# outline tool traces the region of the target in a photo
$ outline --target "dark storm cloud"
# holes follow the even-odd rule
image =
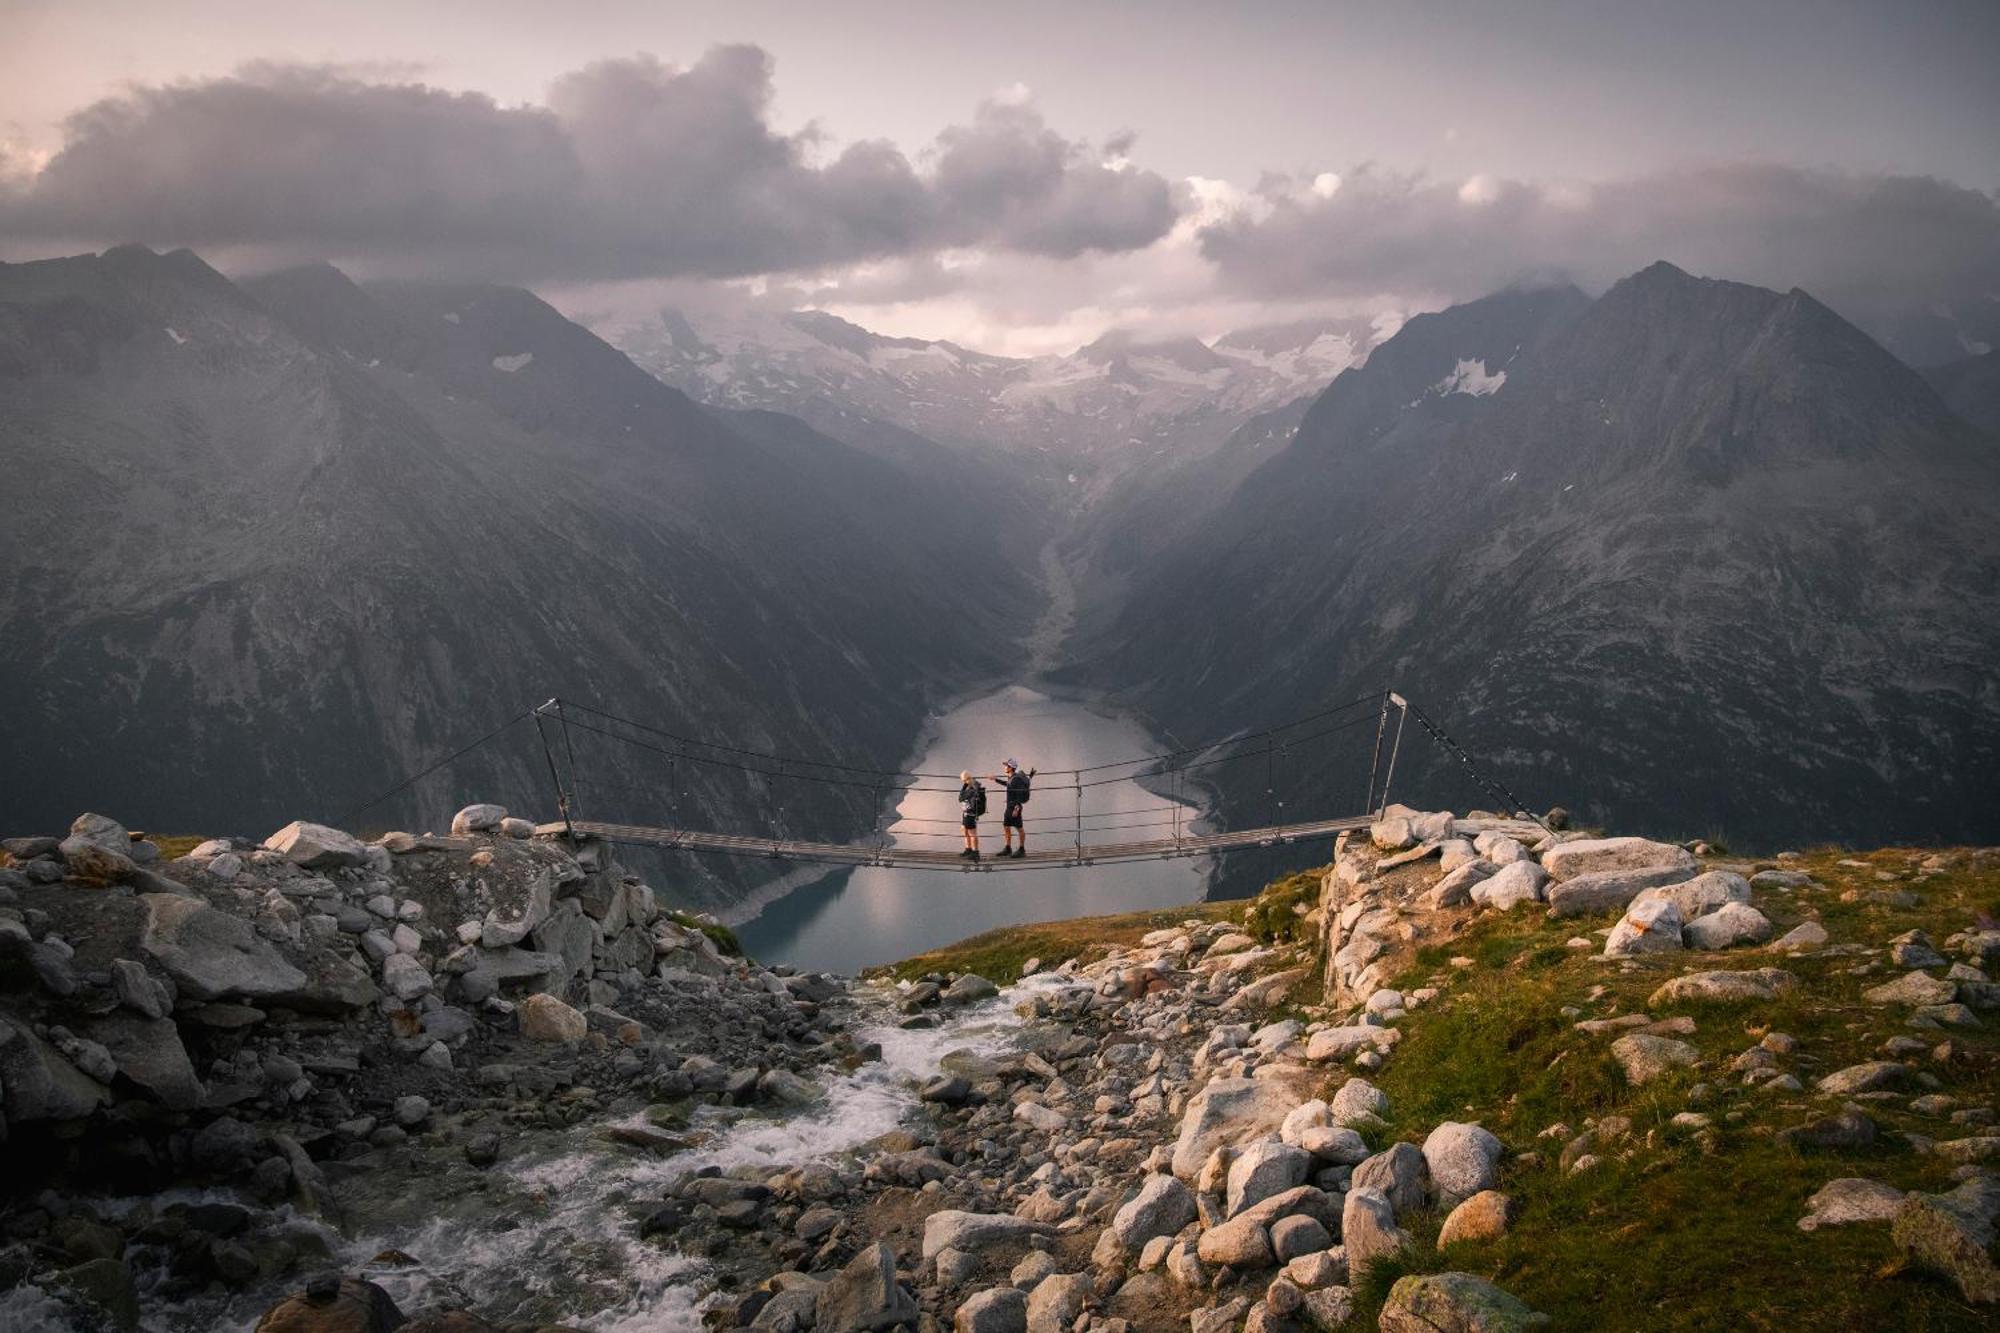
[[[975,244],[1060,256],[1142,246],[1164,234],[1177,216],[1169,183],[1152,172],[1109,169],[1026,106],[987,104],[969,125],[939,135],[933,170],[921,171],[890,143],[857,142],[823,160],[816,133],[780,134],[770,127],[771,59],[759,47],[726,46],[681,70],[646,57],[598,62],[558,79],[545,106],[504,107],[486,96],[359,79],[338,69],[253,65],[228,78],[135,89],[70,117],[62,148],[38,175],[0,200],[0,228],[16,234],[92,240],[277,247],[363,259],[509,272],[516,277],[724,276],[812,267]]]
[[[1696,168],[1592,185],[1546,185],[1480,178],[1452,184],[1363,168],[1327,192],[1267,181],[1260,203],[1202,229],[1199,245],[1231,289],[1266,295],[1362,296],[1386,291],[1425,292],[1448,298],[1475,297],[1522,278],[1561,274],[1599,286],[1662,257],[1697,273],[1781,288],[1801,286],[1859,318],[1879,310],[2000,292],[2000,209],[1993,196],[1929,177],[1884,176],[1751,164]]]

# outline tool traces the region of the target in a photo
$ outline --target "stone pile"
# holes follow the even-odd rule
[[[121,1306],[132,1282],[121,1261],[132,1243],[166,1244],[172,1256],[161,1300],[217,1282],[232,1287],[321,1262],[325,1256],[255,1219],[268,1207],[339,1222],[338,1179],[403,1166],[421,1144],[443,1144],[471,1161],[495,1161],[503,1136],[465,1128],[481,1119],[561,1126],[594,1113],[618,1096],[796,1104],[815,1095],[814,1070],[856,1058],[838,1019],[843,983],[759,968],[724,950],[713,922],[665,911],[650,886],[619,868],[607,846],[535,840],[532,825],[488,804],[460,811],[449,835],[390,833],[369,843],[316,823],[294,822],[259,843],[216,838],[175,859],[101,814],[79,816],[66,837],[8,837],[0,848],[0,1159],[8,1185],[0,1225],[16,1241],[56,1230],[77,1240],[8,1253],[57,1287],[88,1282]],[[77,1193],[152,1194],[179,1183],[233,1188],[244,1204],[94,1217]]]

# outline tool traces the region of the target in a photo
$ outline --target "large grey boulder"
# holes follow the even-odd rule
[[[1411,1241],[1410,1235],[1396,1224],[1394,1210],[1386,1196],[1377,1189],[1357,1185],[1346,1194],[1341,1223],[1341,1237],[1351,1278],[1358,1280],[1375,1263],[1408,1247]]]
[[[1683,940],[1686,948],[1709,951],[1762,943],[1770,939],[1774,929],[1772,923],[1757,909],[1744,902],[1728,902],[1710,912],[1686,923],[1683,930]]]
[[[1112,1219],[1111,1228],[1127,1251],[1137,1253],[1151,1238],[1175,1235],[1196,1218],[1197,1207],[1193,1194],[1183,1182],[1171,1175],[1157,1174],[1148,1176],[1137,1194],[1119,1209]]]
[[[210,907],[198,899],[168,894],[144,894],[138,899],[147,912],[140,939],[141,949],[162,967],[185,995],[200,1001],[236,997],[255,1000],[282,996],[304,987],[308,978],[241,919]]]
[[[462,808],[454,815],[451,826],[452,834],[461,836],[473,833],[498,831],[509,815],[504,807],[488,803],[475,803]]]
[[[1710,1002],[1727,1003],[1751,1000],[1770,1000],[1794,986],[1797,980],[1791,973],[1775,968],[1761,968],[1747,971],[1708,971],[1692,973],[1671,979],[1657,988],[1648,998],[1648,1007],[1691,1002]]]
[[[1620,911],[1636,901],[1647,889],[1674,883],[1684,878],[1685,872],[1676,866],[1646,869],[1616,870],[1586,873],[1552,885],[1547,892],[1550,916],[1562,917]]]
[[[1172,1172],[1184,1181],[1194,1179],[1213,1149],[1279,1131],[1289,1110],[1311,1096],[1311,1075],[1301,1068],[1280,1064],[1261,1067],[1253,1078],[1213,1078],[1188,1101],[1172,1158]]]
[[[1641,1086],[1678,1068],[1690,1067],[1698,1063],[1699,1055],[1694,1047],[1674,1039],[1648,1034],[1628,1034],[1612,1042],[1611,1053],[1623,1069],[1629,1082],[1635,1086]]]
[[[1650,953],[1681,950],[1684,946],[1682,936],[1683,923],[1674,902],[1661,900],[1633,906],[1607,936],[1603,952],[1604,957],[1622,957]]]
[[[1549,877],[1540,865],[1530,860],[1521,860],[1500,867],[1492,874],[1472,885],[1468,895],[1472,902],[1502,910],[1510,910],[1516,906],[1542,900]]]
[[[1087,1274],[1050,1274],[1042,1279],[1029,1294],[1026,1309],[1026,1333],[1069,1333],[1094,1289],[1093,1279]]]
[[[303,869],[325,869],[364,864],[368,858],[367,845],[343,831],[304,821],[294,821],[267,838],[263,844],[267,849],[276,851]]]
[[[1366,1128],[1384,1122],[1391,1111],[1388,1097],[1366,1079],[1356,1077],[1350,1079],[1337,1090],[1330,1104],[1332,1119],[1337,1125],[1353,1128]]]
[[[1461,906],[1471,901],[1473,888],[1496,873],[1501,868],[1492,861],[1476,857],[1449,868],[1444,877],[1423,896],[1423,904],[1433,909]]]
[[[852,1333],[889,1328],[915,1321],[920,1311],[914,1297],[897,1283],[895,1253],[885,1242],[877,1242],[857,1254],[820,1292],[815,1311],[814,1333]]]
[[[1677,877],[1685,880],[1699,869],[1697,859],[1684,848],[1637,837],[1614,837],[1599,839],[1580,839],[1556,844],[1543,853],[1542,864],[1554,880],[1567,881],[1582,875],[1609,871],[1672,870],[1684,872]]]
[[[115,993],[122,1004],[149,1019],[163,1018],[171,1012],[173,1000],[165,985],[149,973],[143,964],[133,960],[120,958],[113,961],[109,969]]]
[[[194,1069],[173,1021],[165,1018],[146,1019],[120,1012],[97,1020],[88,1029],[90,1038],[105,1047],[116,1065],[118,1073],[173,1110],[191,1110],[203,1104],[207,1093]]]
[[[116,820],[94,813],[83,813],[73,821],[68,838],[64,840],[66,846],[72,842],[90,844],[109,852],[130,856],[132,841],[128,830]]]
[[[67,1120],[84,1118],[111,1100],[108,1089],[76,1068],[66,1057],[24,1025],[0,1016],[0,1105],[8,1123],[16,1124],[42,1120]]]
[[[1874,1222],[1891,1222],[1900,1208],[1909,1191],[1882,1181],[1849,1177],[1830,1181],[1806,1201],[1807,1214],[1796,1223],[1800,1230],[1811,1231],[1825,1227]]]
[[[958,1005],[974,1003],[995,997],[999,994],[999,989],[993,982],[977,974],[967,973],[957,978],[942,994],[941,998],[944,1003]]]
[[[981,1292],[962,1303],[953,1316],[953,1333],[1026,1333],[1028,1293],[1012,1286],[1003,1286]]]
[[[1008,1214],[983,1214],[960,1210],[942,1210],[928,1216],[924,1223],[922,1257],[929,1261],[946,1248],[972,1253],[993,1245],[1016,1241],[1024,1241],[1033,1236],[1053,1234],[1053,1226]]]
[[[1448,1208],[1494,1186],[1498,1180],[1497,1164],[1505,1149],[1500,1141],[1480,1125],[1456,1122],[1443,1122],[1426,1137],[1422,1152],[1441,1208]]]
[[[2000,1303],[2000,1267],[1996,1267],[1991,1252],[1996,1236],[1995,1219],[2000,1213],[2000,1178],[1979,1174],[1960,1183],[1954,1190],[1943,1194],[1912,1193],[1903,1200],[1891,1224],[1892,1241],[1918,1265],[1951,1278],[1967,1301],[1976,1304]]]
[[[537,865],[507,867],[493,866],[480,876],[480,887],[490,905],[481,923],[480,944],[489,949],[519,945],[547,920],[552,909],[554,882],[548,867]]]
[[[1862,999],[1874,1004],[1896,1004],[1920,1006],[1950,1003],[1956,995],[1956,983],[1933,977],[1922,971],[1912,971],[1896,980],[1864,990]]]
[[[1374,1189],[1388,1199],[1394,1212],[1400,1214],[1423,1208],[1429,1201],[1431,1189],[1427,1159],[1418,1146],[1405,1142],[1398,1142],[1366,1159],[1356,1167],[1350,1180],[1350,1188]]]
[[[1466,1273],[1448,1272],[1401,1277],[1393,1286],[1378,1319],[1379,1333],[1509,1333],[1546,1327],[1551,1322],[1548,1316],[1537,1312],[1487,1280]]]
[[[1749,903],[1751,899],[1751,884],[1740,875],[1726,871],[1710,871],[1684,881],[1651,887],[1642,891],[1633,901],[1639,902],[1665,898],[1674,902],[1684,921],[1691,923],[1730,903]]]
[[[1225,1216],[1234,1216],[1250,1206],[1304,1183],[1313,1168],[1313,1154],[1273,1136],[1258,1140],[1244,1147],[1231,1163],[1227,1175]]]

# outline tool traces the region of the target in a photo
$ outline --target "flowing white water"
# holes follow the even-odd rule
[[[477,1177],[477,1191],[427,1191],[422,1179],[368,1180],[369,1197],[349,1205],[371,1224],[351,1241],[302,1218],[287,1224],[331,1240],[338,1262],[385,1287],[405,1310],[434,1303],[464,1304],[496,1319],[573,1323],[605,1333],[652,1333],[699,1329],[707,1290],[704,1262],[638,1236],[637,1221],[676,1177],[702,1166],[773,1168],[836,1160],[895,1127],[917,1106],[916,1090],[955,1049],[993,1055],[1012,1047],[1023,1027],[1011,1007],[1026,991],[1059,983],[1043,977],[950,1016],[937,1029],[903,1030],[883,1021],[856,1031],[857,1039],[881,1044],[882,1059],[830,1079],[819,1102],[781,1115],[719,1106],[698,1111],[691,1126],[709,1135],[698,1147],[656,1157],[605,1141],[597,1133],[612,1120],[590,1119],[561,1134],[525,1134],[509,1140],[502,1163]],[[282,1290],[264,1288],[220,1304],[207,1298],[148,1312],[146,1329],[172,1333],[219,1330],[247,1333]],[[25,1333],[58,1333],[64,1326],[40,1294],[24,1288],[0,1297],[0,1327]],[[374,1261],[391,1250],[415,1259],[415,1264]],[[862,1000],[888,1017],[891,996]],[[190,1193],[153,1197],[152,1204],[197,1197]]]

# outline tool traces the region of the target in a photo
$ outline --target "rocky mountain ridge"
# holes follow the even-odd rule
[[[128,247],[99,256],[0,266],[0,457],[39,497],[9,524],[0,576],[0,667],[15,751],[37,761],[0,779],[0,801],[18,818],[53,821],[85,801],[109,803],[156,829],[270,825],[302,808],[333,820],[523,709],[559,693],[687,734],[894,767],[932,701],[1008,671],[1011,641],[1034,619],[1039,518],[974,457],[936,448],[862,451],[810,431],[699,407],[524,291],[408,283],[363,289],[325,266],[234,284],[192,255]],[[474,784],[521,808],[553,806],[533,741],[483,751],[367,817],[434,827],[450,815],[448,783]],[[585,736],[600,748],[599,812],[628,819],[658,805],[662,765],[629,746]],[[673,786],[689,818],[743,799],[716,771],[688,764]],[[790,817],[829,833],[872,824],[874,796],[837,794]],[[755,867],[688,865],[687,889],[720,904],[743,894]],[[982,492],[995,522],[966,529],[952,513],[967,490]],[[952,571],[968,559],[982,568],[982,597],[966,605]]]

